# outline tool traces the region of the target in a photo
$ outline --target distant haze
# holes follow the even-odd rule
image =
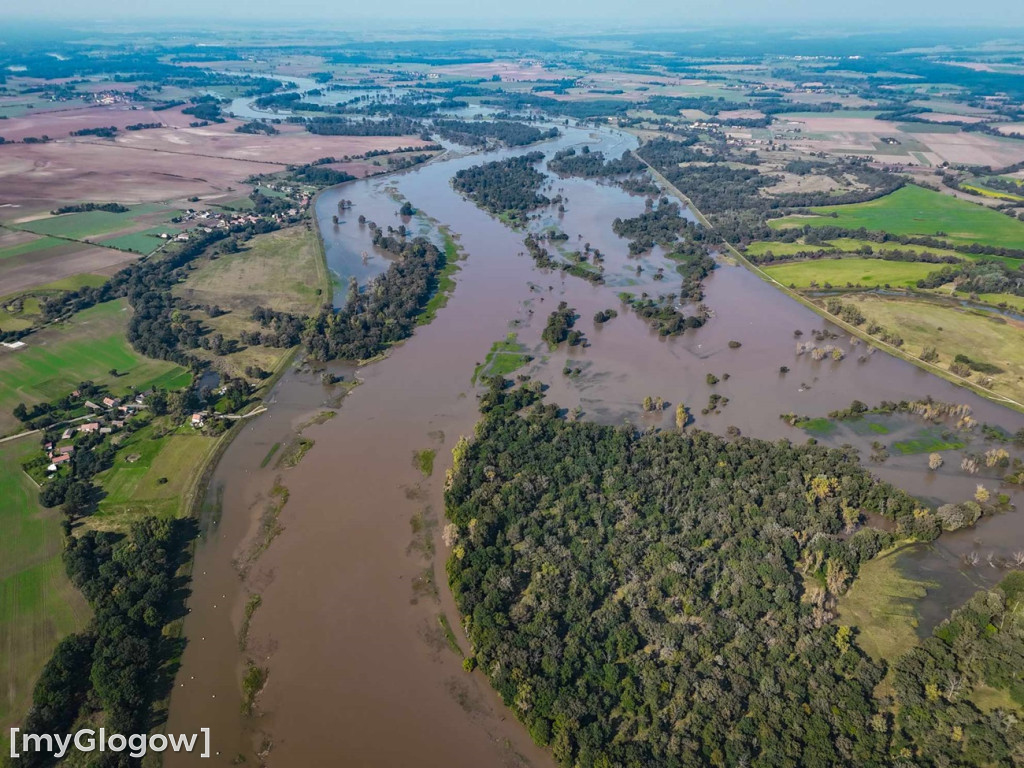
[[[984,0],[968,3],[958,0],[728,0],[724,2],[684,2],[669,0],[514,0],[510,2],[471,0],[386,0],[374,3],[328,2],[320,0],[224,0],[214,3],[204,0],[15,0],[5,4],[4,16],[27,19],[119,21],[127,18],[152,17],[205,20],[217,27],[259,19],[286,18],[298,21],[313,19],[342,24],[346,21],[373,22],[404,22],[405,29],[412,20],[425,20],[420,32],[430,33],[429,20],[471,28],[558,22],[560,33],[571,32],[572,23],[590,28],[612,21],[636,28],[665,23],[677,28],[699,24],[746,24],[765,21],[789,25],[834,22],[833,32],[854,31],[841,25],[876,28],[889,22],[923,26],[943,25],[1024,27],[1024,4],[1019,0]]]

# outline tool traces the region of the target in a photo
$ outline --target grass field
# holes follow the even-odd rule
[[[836,259],[818,259],[763,266],[764,270],[781,283],[801,289],[810,287],[812,282],[820,286],[828,283],[836,287],[843,287],[848,284],[872,287],[887,285],[910,288],[915,287],[918,280],[939,269],[941,265],[918,262],[903,262],[869,258],[847,257]]]
[[[301,314],[313,313],[324,297],[319,293],[323,284],[321,255],[315,233],[302,225],[257,236],[248,242],[245,251],[204,261],[199,268],[193,271],[185,282],[174,288],[174,293],[198,304],[216,305],[228,312],[215,318],[208,317],[205,312],[192,313],[206,326],[228,339],[238,339],[242,331],[259,331],[259,325],[250,318],[256,305]],[[196,356],[208,360],[218,370],[234,377],[244,377],[246,368],[253,365],[271,372],[290,350],[260,345],[246,347],[228,355],[218,356],[206,350],[195,350]]]
[[[502,376],[507,376],[527,364],[530,358],[525,352],[525,347],[519,343],[515,333],[510,333],[504,341],[494,343],[485,358],[484,362],[476,367],[472,379],[474,385],[481,377]]]
[[[38,488],[19,466],[39,451],[39,443],[31,437],[0,444],[0,617],[0,743],[6,744],[8,729],[27,709],[35,679],[61,637],[83,626],[88,618],[88,609],[83,598],[67,580],[61,558],[62,542],[58,510],[45,510],[38,505]]]
[[[965,443],[941,427],[926,427],[919,430],[913,437],[893,443],[891,447],[897,454],[908,455],[954,450],[964,447]]]
[[[118,447],[113,467],[95,476],[106,494],[100,503],[98,512],[88,522],[98,527],[122,526],[132,516],[144,514],[172,517],[179,516],[186,490],[217,441],[216,437],[205,436],[187,425],[166,435],[159,436],[152,424],[134,433]]]
[[[114,213],[106,211],[91,211],[65,214],[43,218],[17,224],[17,228],[43,235],[50,235],[77,240],[113,232],[131,227],[139,216],[163,212],[166,216],[159,216],[155,218],[168,220],[181,212],[159,205],[152,204],[132,206],[129,211],[122,213]]]
[[[135,387],[161,386],[171,388],[185,385],[189,380],[189,372],[174,364],[144,357],[132,350],[124,336],[128,313],[125,299],[97,305],[78,313],[68,322],[46,328],[26,338],[27,347],[16,351],[0,349],[0,433],[8,433],[17,426],[11,412],[21,401],[29,404],[64,396],[84,379],[108,385],[115,394]],[[112,368],[118,370],[118,376],[109,375]]]
[[[955,244],[979,243],[1010,248],[1024,248],[1024,223],[982,206],[917,186],[908,185],[887,196],[864,203],[820,207],[811,209],[820,216],[802,217],[788,217],[768,222],[775,228],[794,226],[837,226],[853,229],[863,227],[872,231],[883,231],[898,235],[921,235],[938,237]]]
[[[868,294],[857,294],[844,297],[844,302],[852,303],[871,321],[875,321],[888,330],[897,332],[906,341],[902,349],[916,357],[927,347],[935,347],[939,357],[936,365],[946,370],[956,354],[964,354],[971,358],[1000,366],[1005,371],[993,377],[992,392],[1009,397],[1018,402],[1024,402],[1024,325],[981,312],[949,306],[925,300],[884,298]],[[970,379],[976,383],[982,378],[975,373]]]
[[[890,550],[879,555],[862,566],[851,588],[838,602],[838,620],[840,624],[856,627],[858,631],[856,643],[874,659],[893,660],[917,644],[917,614],[912,602],[924,597],[930,584],[909,579],[900,572],[898,565],[899,550]]]
[[[112,248],[148,255],[167,242],[157,235],[166,232],[176,235],[180,230],[179,228],[165,227],[157,227],[98,241],[97,244]]]

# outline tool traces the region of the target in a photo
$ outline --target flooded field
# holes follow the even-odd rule
[[[563,230],[570,250],[587,243],[605,253],[605,286],[534,267],[522,237],[452,191],[449,180],[460,168],[525,152],[523,148],[476,154],[453,152],[425,166],[394,176],[350,183],[321,194],[316,208],[339,301],[352,275],[361,283],[387,266],[357,216],[397,228],[402,197],[451,230],[465,251],[454,294],[436,319],[377,363],[338,372],[360,381],[330,419],[302,430],[316,444],[295,467],[283,468],[266,458],[275,443],[288,444],[299,426],[336,401],[317,374],[293,372],[280,381],[268,413],[251,423],[225,454],[211,486],[212,517],[196,555],[187,648],[172,702],[169,732],[211,727],[219,765],[262,759],[270,766],[553,766],[503,706],[481,673],[466,674],[450,640],[467,649],[446,584],[441,535],[443,477],[458,437],[471,434],[478,413],[472,374],[493,343],[513,332],[534,358],[522,371],[548,384],[547,399],[596,421],[669,428],[678,402],[688,405],[696,428],[773,439],[805,440],[809,435],[778,418],[790,412],[817,417],[860,400],[866,403],[926,397],[970,405],[977,420],[1017,431],[1024,417],[841,335],[831,342],[848,353],[840,362],[796,354],[796,330],[807,340],[825,321],[740,267],[724,261],[705,283],[705,303],[714,315],[703,328],[665,340],[618,300],[619,291],[666,293],[678,289],[672,265],[660,251],[634,259],[611,228],[612,219],[642,213],[645,201],[612,185],[551,177],[546,194],[566,197],[565,214],[547,208],[530,227]],[[942,583],[941,597],[921,604],[923,627],[1000,573],[999,558],[1010,558],[1024,531],[1022,512],[1008,512],[905,555],[905,569]],[[997,490],[993,479],[960,471],[960,452],[951,450],[941,471],[927,470],[927,454],[898,454],[870,466],[881,477],[935,503],[970,499],[979,481]],[[540,339],[546,316],[563,300],[576,309],[589,345],[548,350]],[[613,157],[635,146],[635,138],[617,131],[564,128],[562,137],[537,146],[547,154],[584,143]],[[269,671],[253,716],[242,716],[241,681],[247,660]],[[289,490],[273,541],[252,557],[276,482]],[[821,441],[854,444],[866,458],[881,433],[860,434],[842,424]],[[916,416],[892,416],[884,440],[891,443],[921,427]],[[665,399],[665,411],[646,415],[640,405],[646,395]],[[413,460],[419,451],[437,451],[429,477]],[[337,226],[331,221],[341,198],[354,202]],[[590,318],[611,307],[619,316],[599,327]],[[246,603],[258,592],[261,604],[246,621]],[[729,400],[704,414],[713,392]],[[1018,507],[1024,506],[1021,491],[1004,488]],[[192,764],[192,758],[174,756],[169,766]],[[247,648],[240,650],[239,635],[248,623]],[[984,450],[980,436],[962,450]],[[653,279],[660,266],[667,267],[664,282]],[[441,616],[454,628],[449,640]]]

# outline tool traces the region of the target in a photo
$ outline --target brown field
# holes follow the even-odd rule
[[[129,105],[76,107],[42,112],[34,112],[5,120],[0,128],[1,133],[7,141],[20,141],[27,137],[39,137],[46,135],[55,139],[68,137],[74,131],[90,128],[114,126],[123,131],[127,125],[139,123],[160,123],[174,127],[187,127],[195,118],[181,113],[179,109],[171,109],[158,112],[143,108],[132,109]],[[98,137],[82,137],[94,139]]]
[[[980,116],[970,115],[963,115],[951,113],[932,112],[930,113],[922,113],[915,116],[930,122],[943,123],[956,122],[973,123],[982,122],[986,119]]]
[[[998,125],[996,127],[1001,133],[1008,134],[1017,133],[1024,134],[1024,123],[1007,123]]]
[[[789,117],[785,122],[799,125],[805,136],[786,137],[790,144],[812,151],[825,151],[835,153],[851,152],[871,153],[878,161],[900,164],[917,163],[918,159],[894,147],[888,151],[878,146],[883,136],[899,136],[906,147],[923,146],[923,151],[915,150],[935,166],[944,162],[1001,167],[1024,160],[1024,142],[1014,142],[976,133],[903,133],[895,124],[867,118],[815,115],[803,117]],[[809,137],[805,134],[829,134],[828,138]]]
[[[4,259],[0,271],[0,296],[5,296],[50,283],[70,276],[90,273],[94,274],[111,275],[127,264],[137,259],[140,255],[120,250],[67,241],[54,247]]]
[[[118,136],[112,143],[117,147],[140,153],[144,151],[194,155],[281,165],[306,163],[327,156],[339,157],[363,154],[368,151],[422,146],[427,143],[415,136],[320,136],[307,132],[300,126],[286,124],[277,126],[280,134],[271,136],[234,133],[237,120],[225,123],[198,128],[187,128],[175,130],[161,129],[128,133]],[[199,169],[205,167],[205,160],[196,164]],[[265,167],[261,172],[270,172]]]
[[[57,204],[91,201],[117,201],[125,204],[185,199],[193,194],[206,198],[224,195],[238,198],[238,190],[250,191],[238,181],[254,174],[263,173],[277,166],[219,158],[188,158],[187,153],[149,152],[124,149],[113,143],[55,142],[35,145],[0,145],[0,217],[8,220],[51,210]]]

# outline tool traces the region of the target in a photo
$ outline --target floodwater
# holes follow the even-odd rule
[[[564,246],[574,251],[586,242],[606,255],[606,286],[536,269],[522,245],[523,233],[510,230],[452,191],[448,181],[459,168],[523,152],[523,148],[468,155],[448,154],[444,159],[388,178],[349,183],[319,196],[317,211],[331,269],[344,283],[351,274],[361,281],[387,266],[355,219],[361,214],[383,226],[399,226],[397,194],[452,230],[467,253],[447,308],[385,359],[353,371],[361,383],[344,400],[333,419],[304,431],[316,444],[295,468],[260,467],[272,443],[284,441],[330,397],[315,375],[295,372],[281,380],[268,413],[246,427],[219,464],[210,493],[221,497],[219,525],[209,527],[196,554],[190,615],[184,627],[189,639],[171,706],[169,733],[211,727],[217,764],[232,764],[241,756],[273,766],[420,766],[444,768],[553,764],[502,705],[480,672],[466,674],[445,639],[438,617],[445,614],[463,651],[468,649],[444,577],[442,483],[457,438],[472,433],[478,409],[471,375],[492,344],[514,331],[535,358],[524,371],[550,386],[546,398],[600,422],[669,428],[677,402],[687,403],[698,427],[724,434],[731,425],[749,436],[803,441],[808,436],[778,419],[782,412],[818,416],[851,403],[924,397],[971,405],[976,418],[1016,432],[1024,418],[883,353],[872,353],[842,337],[833,342],[849,352],[844,361],[817,361],[795,354],[795,329],[807,340],[825,321],[740,267],[724,262],[706,282],[706,304],[714,314],[706,327],[664,340],[618,300],[618,291],[666,293],[677,289],[673,270],[660,251],[635,260],[611,229],[611,220],[641,213],[645,201],[616,187],[578,179],[551,179],[546,194],[567,197],[565,214],[545,210],[532,228],[558,227],[570,236]],[[1021,512],[1009,512],[909,553],[906,568],[943,583],[921,607],[925,623],[1003,572],[985,556],[1009,557],[1023,537]],[[967,500],[979,481],[996,490],[994,479],[962,473],[956,451],[938,473],[926,470],[927,454],[902,457],[870,467],[880,476],[935,502]],[[562,299],[577,309],[589,345],[548,351],[539,338],[547,316]],[[582,142],[616,156],[636,142],[620,131],[568,128],[561,137],[538,146],[547,154]],[[291,492],[279,518],[283,530],[255,562],[246,561],[276,478]],[[240,714],[240,684],[245,658],[269,669],[269,676],[252,717]],[[253,592],[261,595],[244,653],[238,650],[244,603]],[[414,451],[437,450],[433,474],[425,479],[413,462]],[[872,437],[837,431],[828,440],[856,444],[867,457]],[[645,416],[639,403],[649,394],[668,401],[664,413]],[[912,417],[894,417],[890,440],[915,429]],[[713,391],[730,399],[719,413],[701,413]],[[617,308],[619,316],[598,328],[590,318],[605,308]],[[342,197],[355,203],[336,227],[331,220]],[[962,556],[981,552],[980,564],[962,568]],[[167,756],[168,766],[191,765],[195,758]],[[663,283],[653,279],[659,266],[668,266]],[[565,366],[581,369],[579,376],[563,376]],[[721,379],[712,389],[705,380],[709,372]],[[1023,507],[1021,492],[1003,488]],[[971,451],[986,447],[975,437]]]

